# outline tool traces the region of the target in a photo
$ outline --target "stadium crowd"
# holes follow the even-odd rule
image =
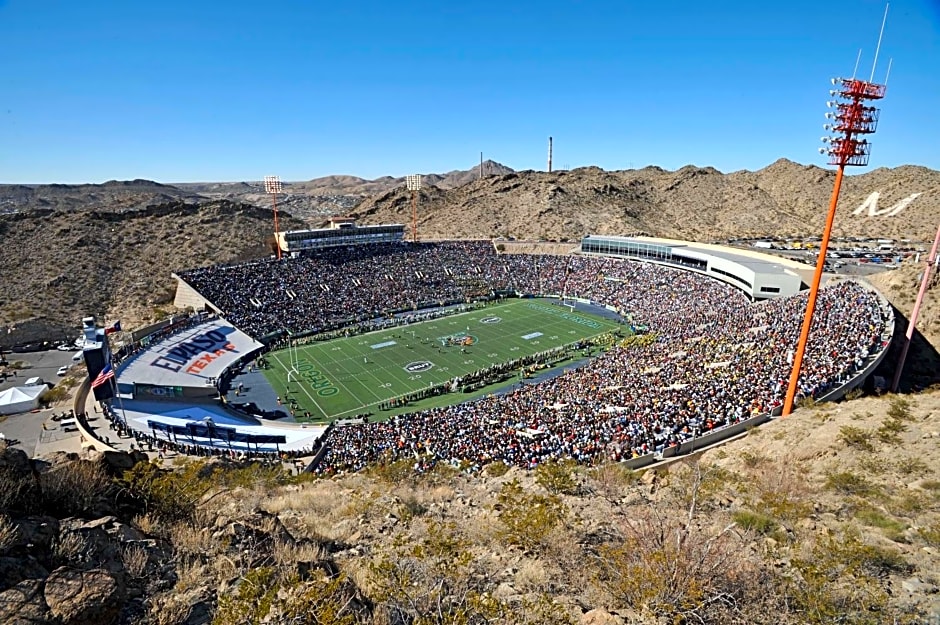
[[[328,435],[328,449],[317,470],[324,472],[355,471],[382,458],[413,458],[418,468],[441,461],[481,466],[496,460],[528,468],[548,459],[625,459],[664,450],[691,438],[778,407],[782,401],[805,306],[805,295],[751,303],[739,289],[701,275],[658,265],[598,257],[497,254],[489,241],[471,241],[413,245],[392,244],[344,248],[294,259],[193,270],[181,276],[222,309],[222,316],[256,337],[287,328],[293,333],[319,332],[387,316],[397,311],[469,301],[504,291],[577,297],[615,307],[631,324],[647,326],[656,338],[646,345],[617,346],[579,368],[535,385],[523,384],[505,395],[393,418],[387,422],[337,427]],[[801,396],[817,396],[849,377],[883,346],[881,336],[890,313],[873,292],[852,281],[843,281],[821,290],[799,386]]]

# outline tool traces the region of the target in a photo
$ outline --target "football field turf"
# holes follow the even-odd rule
[[[384,405],[391,400],[500,364],[591,338],[623,327],[613,320],[579,311],[544,300],[522,299],[493,304],[475,310],[399,327],[283,349],[270,353],[267,358],[270,366],[263,372],[279,396],[292,398],[298,405],[295,415],[299,419],[308,410],[314,420],[350,418],[370,412],[383,416]],[[460,402],[468,398],[458,390],[446,396],[450,400],[436,401],[437,405]]]

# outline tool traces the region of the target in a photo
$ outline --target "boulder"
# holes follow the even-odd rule
[[[140,462],[148,462],[148,457],[144,452],[138,451],[124,452],[126,451],[99,451],[90,447],[83,450],[82,454],[82,458],[90,462],[102,465],[110,476],[119,476]]]
[[[17,584],[13,587],[0,593],[0,623],[7,625],[51,625],[55,622],[43,595],[43,580],[29,579]]]
[[[92,527],[87,527],[83,520],[75,518],[62,520],[60,535],[60,541],[66,542],[70,534],[79,535],[85,546],[83,556],[83,561],[91,562],[100,567],[105,568],[112,573],[119,574],[123,569],[123,555],[119,544],[111,538],[101,525],[96,525],[91,521]]]
[[[49,572],[38,562],[34,558],[14,557],[0,557],[0,591],[4,591],[16,585],[25,580],[44,580]]]
[[[84,571],[62,567],[52,572],[46,581],[44,592],[45,601],[52,615],[59,619],[63,625],[109,625],[115,622],[120,612],[124,598],[125,590],[111,574],[101,568]]]
[[[16,538],[9,546],[7,551],[12,554],[31,554],[35,555],[49,552],[59,533],[60,524],[56,518],[49,516],[30,516],[16,519],[14,523],[17,532]]]
[[[31,473],[31,465],[29,457],[26,452],[21,449],[10,446],[4,444],[0,444],[0,468],[7,468],[20,475],[25,475]]]
[[[624,625],[624,619],[618,615],[613,614],[602,608],[597,608],[587,611],[581,616],[580,625]]]

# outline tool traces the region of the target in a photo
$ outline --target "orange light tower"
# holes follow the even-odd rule
[[[826,222],[800,335],[794,358],[783,410],[783,416],[791,414],[798,389],[802,364],[810,331],[821,278],[826,260],[829,242],[845,168],[849,166],[865,166],[869,163],[870,144],[865,137],[875,132],[879,117],[879,110],[868,103],[884,98],[886,85],[861,80],[854,78],[833,78],[832,82],[837,88],[829,92],[837,99],[826,103],[832,110],[825,115],[831,121],[823,126],[833,134],[821,139],[828,146],[820,149],[820,153],[828,155],[830,164],[838,167]]]
[[[282,255],[280,244],[278,240],[279,229],[277,207],[277,195],[282,192],[282,183],[277,175],[264,176],[264,187],[266,193],[273,195],[273,211],[276,254],[277,259],[280,260]]]

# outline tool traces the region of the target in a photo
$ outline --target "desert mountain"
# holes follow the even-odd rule
[[[661,236],[699,240],[722,240],[734,237],[803,236],[817,234],[822,230],[835,173],[781,159],[764,169],[723,174],[712,168],[684,167],[673,172],[650,166],[641,170],[607,171],[594,167],[548,173],[530,171],[488,176],[455,188],[427,188],[421,192],[418,231],[426,237],[473,236],[574,240],[588,233],[623,234],[642,232]],[[836,221],[837,236],[878,236],[932,240],[940,207],[940,172],[920,167],[906,166],[893,169],[881,169],[845,178]],[[408,222],[411,198],[405,190],[397,188],[365,200],[351,212],[367,223]],[[869,216],[867,208],[858,215],[852,214],[877,191],[877,211],[886,211],[915,194],[920,194],[894,215]]]
[[[171,300],[173,270],[264,255],[271,226],[270,199],[259,182],[169,185],[139,180],[98,185],[0,185],[0,261],[6,269],[0,278],[0,324],[40,317],[72,329],[83,314],[106,312],[127,318],[132,310],[145,316]],[[482,180],[477,169],[425,176],[419,204],[419,232],[422,237],[492,237],[575,240],[587,233],[616,234],[642,233],[705,241],[747,236],[817,235],[821,230],[835,173],[782,160],[760,170],[723,174],[714,169],[688,166],[673,172],[654,167],[610,172],[594,167],[552,172],[515,172],[495,162],[485,162]],[[836,234],[932,240],[940,210],[940,172],[912,165],[846,177],[836,223]],[[410,198],[402,179],[389,177],[368,181],[349,176],[334,176],[288,185],[278,201],[284,229],[321,225],[326,215],[354,213],[365,223],[410,222]],[[877,191],[877,210],[897,214],[852,214]],[[371,189],[381,189],[377,195],[362,199]]]
[[[271,229],[269,211],[251,205],[215,200],[197,204],[175,201],[142,209],[117,212],[100,210],[29,210],[0,217],[0,266],[4,267],[0,295],[0,323],[16,323],[31,319],[38,321],[37,338],[72,338],[82,315],[111,313],[113,318],[149,318],[172,301],[175,285],[169,273],[177,269],[258,257],[267,253]],[[287,228],[303,227],[303,223],[287,216],[280,222]]]
[[[345,213],[369,196],[385,193],[398,187],[405,188],[405,177],[385,176],[371,180],[351,175],[332,175],[305,181],[283,182],[283,193],[278,198],[279,207],[289,212],[296,217],[318,224],[327,216]],[[207,198],[249,203],[267,207],[271,205],[273,199],[266,194],[261,181],[228,183],[181,183],[174,186],[182,190]],[[456,170],[441,174],[435,173],[423,174],[423,185],[446,189],[454,189],[480,177],[480,166],[466,170]],[[512,173],[513,169],[493,161],[484,161],[483,166],[484,175],[502,175]]]
[[[74,185],[58,184],[36,185],[0,185],[0,213],[7,213],[30,209],[79,210],[89,209],[113,211],[140,208],[153,204],[157,204],[179,200],[193,200],[202,199],[196,194],[180,188],[147,180],[134,180],[132,181],[111,181],[101,184],[86,184]]]

